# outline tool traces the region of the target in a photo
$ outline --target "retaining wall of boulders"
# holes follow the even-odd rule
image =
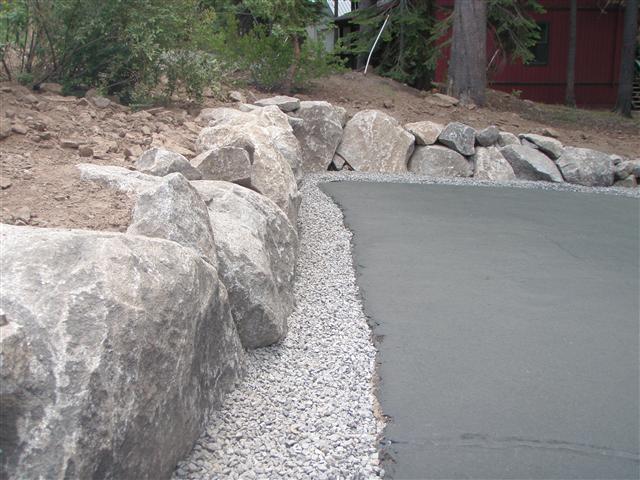
[[[78,165],[83,178],[129,194],[136,201],[127,233],[25,227],[0,225],[2,280],[0,295],[1,362],[0,385],[2,476],[12,478],[167,478],[195,441],[209,412],[218,406],[242,375],[246,350],[271,345],[287,335],[287,318],[294,308],[293,285],[298,244],[296,221],[300,200],[298,181],[305,172],[348,169],[369,172],[412,172],[425,175],[505,181],[517,179],[567,182],[593,186],[637,186],[640,162],[590,150],[565,146],[552,137],[532,134],[514,135],[491,126],[480,131],[456,122],[445,125],[424,121],[403,126],[382,111],[365,110],[348,119],[345,109],[320,101],[302,101],[289,97],[276,97],[236,108],[203,109],[197,120],[203,128],[196,140],[197,156],[189,160],[176,152],[155,148],[142,153],[132,170],[114,166]]]

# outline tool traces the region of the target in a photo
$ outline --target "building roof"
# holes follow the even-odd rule
[[[352,12],[351,0],[338,0],[338,17],[346,14]],[[334,14],[334,9],[335,5],[334,0],[325,0],[328,6],[330,11]]]

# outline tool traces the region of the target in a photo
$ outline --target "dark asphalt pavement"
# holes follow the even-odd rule
[[[379,397],[384,413],[392,417],[386,431],[385,469],[396,479],[512,478],[579,479],[639,478],[639,379],[640,375],[639,312],[640,201],[633,198],[585,193],[466,186],[341,182],[321,186],[344,210],[346,223],[354,233],[354,256],[366,311],[379,342]]]

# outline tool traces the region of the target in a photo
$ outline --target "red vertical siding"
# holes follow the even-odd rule
[[[617,89],[617,79],[619,70],[623,9],[613,6],[604,11],[600,8],[603,4],[595,0],[579,0],[577,20],[576,81],[576,101],[580,106],[608,107],[614,105]],[[569,0],[548,0],[540,2],[546,7],[546,13],[534,15],[537,20],[549,22],[549,60],[547,65],[526,65],[502,61],[492,66],[489,80],[492,88],[509,92],[516,90],[521,91],[522,98],[549,103],[563,103],[566,84],[566,70],[568,50]],[[449,51],[446,51],[438,64],[436,75],[438,81],[445,81]],[[439,4],[447,8],[453,4],[452,0],[440,0]],[[491,59],[496,48],[489,42],[488,58]],[[441,11],[442,16],[447,14]]]

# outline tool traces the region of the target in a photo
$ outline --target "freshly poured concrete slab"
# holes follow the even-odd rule
[[[601,194],[462,186],[342,182],[321,186],[344,210],[346,223],[354,233],[354,254],[366,312],[379,339],[379,397],[384,413],[392,418],[385,431],[385,469],[395,478],[479,478],[488,479],[517,478],[639,478],[639,306],[640,200]]]

